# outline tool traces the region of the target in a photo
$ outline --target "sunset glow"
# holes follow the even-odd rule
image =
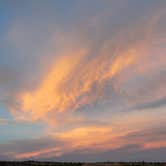
[[[166,153],[166,77],[166,19],[166,1],[162,0],[89,0],[70,0],[40,1],[10,0],[0,2],[1,7],[0,22],[1,20],[0,35],[1,50],[0,71],[0,160],[29,160],[34,159],[38,160],[73,161],[112,161],[116,160],[114,153],[120,155],[119,160],[136,160],[164,161]]]

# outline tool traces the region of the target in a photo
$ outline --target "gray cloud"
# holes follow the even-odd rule
[[[143,103],[139,103],[141,104],[135,106],[134,108],[137,109],[143,110],[141,109],[145,110],[143,109],[151,109],[159,107],[164,107],[166,104],[166,97],[164,97],[158,100],[147,102]]]
[[[60,140],[56,140],[55,138],[45,137],[41,137],[43,138],[28,139],[12,141],[7,143],[0,144],[0,156],[1,156],[3,160],[4,155],[6,157],[4,158],[13,159],[17,159],[16,156],[21,154],[28,153],[38,152],[38,151],[47,149],[54,148],[63,144],[62,143]],[[30,156],[29,158],[31,158]]]

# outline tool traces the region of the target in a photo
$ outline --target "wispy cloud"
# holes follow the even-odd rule
[[[6,105],[8,110],[16,121],[34,123],[41,122],[47,127],[43,132],[44,137],[36,139],[15,141],[14,140],[10,143],[0,144],[0,154],[16,159],[29,158],[46,158],[57,157],[74,154],[78,151],[84,153],[103,153],[109,151],[120,149],[135,145],[132,150],[136,151],[156,149],[162,148],[166,146],[164,138],[165,134],[165,130],[159,130],[165,127],[165,100],[166,92],[165,85],[166,81],[165,76],[166,72],[165,68],[166,64],[165,51],[165,3],[161,1],[157,2],[114,1],[108,2],[104,1],[88,2],[80,1],[76,3],[72,2],[66,6],[66,12],[63,13],[58,9],[65,5],[56,2],[56,5],[42,3],[40,10],[35,2],[29,2],[23,15],[16,9],[20,8],[17,3],[12,12],[16,13],[12,20],[11,24],[6,33],[3,54],[2,62],[0,62],[0,90],[1,94],[0,99]],[[0,124],[6,123],[4,121],[0,119]],[[54,10],[54,6],[58,6],[57,10]],[[89,5],[94,7],[89,9]],[[8,51],[4,48],[10,48]]]

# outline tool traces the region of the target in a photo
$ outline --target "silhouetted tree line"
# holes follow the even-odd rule
[[[166,163],[156,162],[107,162],[91,163],[82,163],[66,162],[45,162],[29,161],[18,162],[12,161],[0,161],[0,166],[166,166]]]

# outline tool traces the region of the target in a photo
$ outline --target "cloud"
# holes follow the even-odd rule
[[[13,141],[9,143],[1,144],[0,143],[1,151],[0,149],[0,154],[4,155],[11,159],[31,158],[38,156],[39,156],[48,152],[56,151],[55,148],[58,145],[55,145],[60,143],[54,139],[45,137],[36,139],[23,140]]]
[[[117,73],[124,68],[134,62],[134,56],[129,53],[125,53],[128,55],[123,55],[115,59],[107,70],[107,72],[103,71],[103,68],[107,67],[105,64],[102,64],[105,66],[94,69],[92,67],[93,63],[97,63],[100,60],[101,56],[93,61],[90,64],[84,65],[84,68],[80,69],[77,67],[82,57],[86,55],[87,51],[81,50],[75,55],[70,56],[58,60],[58,64],[55,64],[49,73],[44,78],[41,84],[37,89],[32,92],[24,92],[19,95],[21,105],[19,110],[29,114],[32,119],[38,119],[43,118],[51,111],[60,112],[74,110],[78,108],[95,100],[97,97],[95,93],[98,93],[100,86],[104,86],[105,81],[112,78]],[[96,84],[97,88],[93,90],[93,85]],[[76,73],[76,76],[74,70],[79,70],[79,73]],[[100,72],[102,75],[100,78]],[[103,63],[106,63],[104,60]]]
[[[28,139],[13,141],[4,144],[0,144],[0,156],[3,155],[11,159],[23,160],[28,159],[53,159],[65,159],[66,156],[77,156],[78,154],[82,155],[82,160],[86,155],[95,156],[98,154],[102,154],[106,153],[109,156],[109,152],[118,151],[122,153],[124,158],[123,150],[129,153],[139,153],[138,157],[142,155],[139,154],[140,151],[149,151],[150,153],[156,149],[162,148],[166,147],[165,141],[166,131],[160,127],[164,124],[163,120],[163,123],[157,127],[149,124],[145,130],[144,124],[147,123],[146,119],[143,121],[133,121],[130,125],[124,118],[124,122],[122,123],[118,121],[119,125],[114,123],[105,125],[103,124],[82,126],[64,130],[62,131],[54,131],[46,134],[48,136],[44,136],[46,133],[42,136],[38,138],[32,139]],[[77,158],[74,157],[75,161]]]
[[[52,41],[57,49],[55,52],[56,56],[50,59],[53,61],[46,71],[41,71],[40,83],[39,81],[35,87],[27,90],[25,89],[18,92],[14,98],[16,104],[11,106],[12,113],[16,114],[16,118],[25,119],[37,120],[41,119],[45,120],[51,114],[55,114],[55,118],[59,113],[77,110],[87,105],[94,103],[99,99],[103,100],[108,87],[111,86],[120,97],[122,92],[125,87],[125,91],[130,91],[126,93],[128,99],[131,105],[139,100],[145,100],[141,96],[138,91],[142,92],[146,86],[147,88],[145,92],[149,90],[148,86],[150,79],[149,77],[145,78],[149,74],[150,70],[158,70],[158,63],[150,60],[156,56],[151,54],[151,49],[157,51],[158,47],[153,48],[149,41],[155,39],[152,35],[153,33],[153,29],[162,16],[164,12],[159,13],[155,12],[150,17],[148,13],[146,19],[139,19],[139,28],[132,23],[128,28],[124,22],[124,28],[120,27],[120,32],[112,31],[116,34],[101,40],[100,46],[94,39],[99,40],[101,38],[97,35],[90,43],[87,35],[86,37],[86,32],[79,26],[74,28],[70,35],[66,31],[63,35],[63,30],[58,33],[58,29],[55,34],[55,39],[57,36],[60,40],[56,39]],[[157,55],[161,62],[160,67],[164,58],[162,53]],[[101,26],[101,20],[97,18],[96,24]],[[140,84],[136,83],[137,79],[145,83]],[[88,30],[90,33],[94,25],[90,26]],[[108,19],[108,15],[104,13],[105,18]],[[130,83],[134,87],[130,89]],[[148,33],[151,26],[152,30]],[[81,33],[78,37],[75,35]],[[145,77],[142,78],[142,72]],[[81,26],[85,27],[88,25],[83,25]],[[73,42],[71,45],[71,38]],[[143,33],[146,36],[142,36]],[[105,25],[105,21],[104,23],[103,28]]]
[[[13,159],[46,158],[56,158],[60,159],[67,158],[74,155],[82,155],[87,157],[86,154],[99,157],[97,153],[105,154],[103,153],[113,154],[113,150],[118,154],[125,156],[124,151],[131,151],[137,153],[137,157],[141,156],[137,151],[149,152],[154,149],[160,149],[165,147],[165,130],[160,130],[165,127],[165,71],[165,41],[164,37],[165,31],[164,25],[165,11],[165,6],[163,2],[145,2],[141,1],[137,2],[126,1],[110,2],[83,2],[74,4],[72,1],[70,11],[67,4],[65,12],[53,9],[55,5],[58,10],[60,6],[59,1],[56,5],[50,4],[46,5],[44,1],[38,9],[38,3],[27,2],[25,12],[21,16],[17,9],[20,8],[17,3],[12,11],[16,10],[10,27],[7,32],[3,54],[0,64],[0,99],[6,105],[16,121],[33,123],[41,122],[47,127],[43,132],[44,137],[36,139],[12,141],[12,143],[0,144],[0,156],[5,156]]]
[[[166,98],[164,97],[158,100],[153,101],[145,103],[141,103],[141,104],[134,107],[137,109],[144,109],[155,108],[164,106],[166,103]]]
[[[8,35],[8,41],[15,49],[17,54],[16,59],[23,67],[19,68],[20,73],[15,86],[13,84],[13,78],[11,84],[13,85],[7,85],[7,89],[10,86],[14,89],[14,94],[10,93],[3,97],[8,105],[10,110],[15,117],[19,119],[41,120],[48,121],[50,116],[56,117],[65,112],[71,112],[82,109],[82,107],[90,105],[100,100],[101,102],[106,99],[112,101],[116,94],[118,99],[128,100],[129,105],[144,103],[145,101],[150,102],[149,94],[142,98],[142,94],[146,92],[149,93],[149,84],[154,86],[158,90],[156,79],[151,80],[149,76],[150,71],[160,72],[164,65],[164,57],[162,51],[158,51],[163,43],[155,44],[161,40],[153,34],[159,33],[156,29],[157,23],[161,20],[165,13],[160,2],[158,5],[150,4],[155,9],[153,13],[150,10],[144,11],[144,19],[139,10],[129,17],[130,19],[124,18],[126,22],[121,20],[122,14],[128,14],[132,11],[126,9],[136,7],[134,3],[129,4],[120,2],[114,4],[116,8],[120,9],[120,17],[116,10],[110,10],[111,4],[106,8],[101,9],[99,13],[94,15],[97,11],[93,10],[79,20],[75,16],[68,29],[72,29],[69,33],[66,27],[62,28],[60,24],[55,24],[55,22],[51,22],[52,18],[52,7],[48,15],[42,14],[43,20],[38,16],[42,13],[36,10],[36,3],[34,8],[30,9],[31,3],[29,3],[28,9],[32,10],[32,15],[36,14],[35,18],[31,20],[29,16],[23,15],[14,20]],[[37,23],[41,25],[41,34],[38,30],[36,34]],[[108,95],[110,86],[115,93]],[[139,14],[139,18],[137,22],[133,19]],[[153,60],[158,53],[158,62]],[[117,21],[117,26],[113,25],[115,17]],[[153,77],[159,80],[163,75]],[[156,96],[156,92],[150,90],[151,94]],[[78,22],[78,26],[75,26],[74,22]],[[46,5],[45,10],[51,6]],[[45,31],[49,27],[50,32]],[[98,1],[96,7],[100,6]],[[106,6],[106,1],[102,6]],[[78,11],[73,9],[73,13]],[[158,82],[164,82],[164,79]],[[47,20],[47,24],[43,23]],[[144,4],[146,5],[150,8],[148,4]]]
[[[0,125],[4,125],[8,123],[8,121],[6,119],[0,118]]]

